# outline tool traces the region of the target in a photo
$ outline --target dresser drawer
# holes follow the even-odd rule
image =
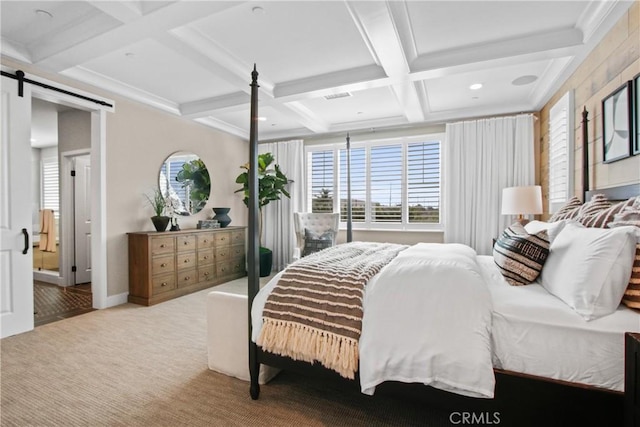
[[[232,245],[236,245],[240,244],[244,245],[245,241],[245,234],[244,230],[236,230],[238,231],[233,231],[231,234],[231,243]]]
[[[197,246],[198,250],[210,248],[214,248],[215,241],[214,234],[212,233],[204,233],[206,234],[201,234],[196,236],[197,238]]]
[[[198,268],[198,281],[199,283],[203,282],[207,282],[213,280],[215,277],[215,270],[214,265],[209,265],[207,266]]]
[[[231,256],[231,247],[218,247],[220,248],[216,248],[215,256],[216,262],[217,263],[223,262],[229,260]]]
[[[216,264],[217,268],[216,272],[218,277],[226,276],[239,273],[244,272],[244,258],[242,259],[238,259],[228,262],[222,262]]]
[[[194,251],[196,247],[196,235],[181,235],[176,237],[176,241],[177,251],[181,252],[188,251]]]
[[[214,251],[212,247],[211,249],[199,250],[198,251],[198,266],[203,265],[211,264],[215,261],[214,255]]]
[[[231,258],[243,257],[245,256],[245,252],[244,245],[235,245],[230,248],[230,254]]]
[[[231,237],[231,232],[219,232],[215,234],[216,247],[226,246],[230,245]]]
[[[175,260],[173,255],[169,255],[165,256],[152,257],[152,275],[165,274],[175,271]]]
[[[191,270],[179,271],[177,274],[177,287],[179,288],[189,286],[194,284],[198,282],[198,274],[197,270],[193,269]]]
[[[153,295],[172,290],[176,289],[175,274],[165,274],[167,275],[156,276],[152,279],[152,283]]]
[[[196,252],[185,252],[183,253],[178,253],[176,257],[177,269],[182,270],[196,268],[197,264],[197,259]]]
[[[173,253],[175,248],[174,243],[174,237],[152,237],[151,240],[151,254],[154,255],[160,254]]]

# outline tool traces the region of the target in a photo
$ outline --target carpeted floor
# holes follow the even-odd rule
[[[449,412],[431,410],[419,404],[386,397],[369,398],[357,392],[289,373],[283,373],[263,387],[259,401],[251,401],[248,392],[248,383],[207,370],[205,299],[209,289],[150,307],[127,304],[109,309],[96,311],[42,326],[33,331],[1,340],[1,401],[0,422],[2,426],[325,426],[421,425],[426,426],[449,425]]]

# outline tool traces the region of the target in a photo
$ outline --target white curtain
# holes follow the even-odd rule
[[[288,179],[292,181],[287,188],[290,194],[291,198],[282,197],[280,201],[273,201],[263,208],[263,245],[273,251],[273,271],[279,271],[285,268],[291,261],[296,242],[293,221],[293,212],[302,211],[304,206],[304,183],[305,169],[303,140],[294,140],[293,141],[258,144],[258,150],[260,154],[269,152],[274,155],[275,161]]]
[[[501,197],[503,188],[515,186],[535,185],[534,142],[534,117],[529,114],[510,117],[503,117],[447,124],[444,151],[445,216],[444,239],[446,243],[461,243],[471,246],[480,254],[492,254],[492,239],[498,237],[514,218],[501,215]]]

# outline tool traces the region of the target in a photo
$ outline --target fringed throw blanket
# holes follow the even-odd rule
[[[317,361],[347,378],[353,379],[358,368],[358,344],[362,325],[364,288],[367,282],[407,246],[387,243],[353,242],[329,248],[303,258],[288,267],[267,299],[263,312],[263,326],[257,342],[265,351],[313,363]]]

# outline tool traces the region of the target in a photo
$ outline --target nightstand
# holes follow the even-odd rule
[[[625,427],[636,427],[640,426],[640,333],[628,333],[625,334],[625,394],[624,413]]]

